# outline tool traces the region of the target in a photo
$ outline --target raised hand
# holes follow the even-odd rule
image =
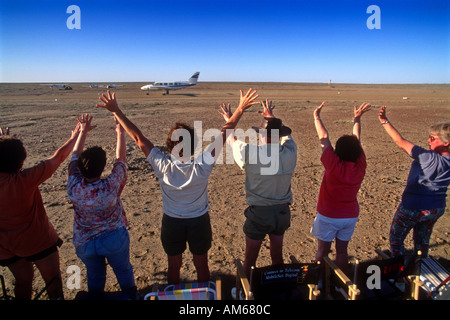
[[[221,110],[218,110],[219,114],[221,114],[226,122],[228,122],[230,118],[231,118],[233,113],[232,113],[231,109],[230,104],[226,105],[224,102],[222,105],[220,105]]]
[[[255,101],[259,96],[256,90],[252,92],[253,89],[251,87],[244,96],[242,89],[241,91],[240,89],[240,102],[238,108],[245,110],[252,106],[256,104],[259,104],[259,101]]]
[[[382,107],[381,107],[378,115],[380,122],[385,123],[387,121],[388,121],[386,114],[387,105],[386,107],[386,105]]]
[[[10,131],[9,127],[4,128],[4,129],[0,127],[0,136],[8,136],[10,135]],[[12,138],[16,138],[18,137],[17,134],[14,134],[12,137]]]
[[[81,131],[86,133],[96,128],[97,127],[96,125],[94,126],[92,125],[92,121],[93,117],[88,114],[82,114],[81,116],[77,118],[78,121],[80,125],[80,129]]]
[[[103,105],[99,104],[96,104],[96,107],[100,107],[106,109],[111,112],[116,112],[120,110],[116,100],[115,92],[111,94],[110,90],[107,90],[107,95],[106,95],[103,93],[98,99],[104,103]]]
[[[360,142],[361,138],[361,116],[366,112],[371,111],[370,107],[371,107],[369,103],[362,103],[360,107],[354,106],[354,117],[353,130],[353,134]]]
[[[6,129],[0,128],[0,136],[7,135],[9,135],[9,127],[4,128]]]
[[[263,106],[263,111],[258,110],[257,112],[261,114],[263,116],[269,118],[274,118],[273,112],[272,111],[275,107],[275,105],[272,105],[272,101],[269,101],[267,98],[265,104],[264,101],[261,101],[261,105]]]
[[[363,103],[358,109],[357,106],[354,106],[354,116],[355,118],[359,118],[366,112],[370,111],[371,109],[371,105],[368,103]]]
[[[321,105],[316,108],[314,112],[314,118],[317,119],[315,120],[320,119],[320,114],[321,110],[325,104],[326,101],[323,101]]]

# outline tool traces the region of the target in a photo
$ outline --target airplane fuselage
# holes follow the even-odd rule
[[[196,85],[199,76],[199,72],[195,72],[187,81],[161,81],[155,82],[151,84],[145,85],[141,87],[141,90],[147,91],[147,95],[149,90],[163,90],[163,94],[168,94],[170,89],[171,90],[179,90],[188,87]]]
[[[185,88],[194,85],[194,84],[179,82],[155,82],[155,83],[147,85],[141,87],[141,90],[177,90]]]

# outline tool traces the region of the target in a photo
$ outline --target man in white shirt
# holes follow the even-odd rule
[[[220,151],[217,143],[212,143],[213,147],[209,147],[202,153],[201,158],[191,159],[196,147],[192,144],[186,143],[185,138],[194,141],[194,131],[188,126],[178,122],[170,132],[167,147],[170,155],[164,154],[157,148],[142,133],[121,111],[116,102],[115,93],[111,94],[108,89],[107,95],[104,94],[98,98],[105,104],[97,106],[112,112],[124,129],[137,144],[153,168],[160,182],[163,201],[163,216],[161,232],[161,238],[164,249],[168,256],[168,283],[179,283],[182,260],[182,256],[188,241],[190,250],[193,254],[194,265],[196,269],[199,282],[208,281],[210,277],[207,254],[212,242],[207,189],[208,179],[214,165],[213,159],[217,158]],[[245,95],[240,90],[240,102],[236,111],[223,127],[220,135],[215,138],[221,140],[222,147],[228,130],[234,129],[245,110],[253,105],[258,104],[256,91],[249,90]],[[173,139],[181,132],[187,132],[183,139]],[[181,149],[177,147],[181,144],[186,145]]]

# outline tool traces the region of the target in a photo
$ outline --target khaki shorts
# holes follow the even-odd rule
[[[289,204],[278,204],[280,205],[264,206],[248,206],[244,213],[247,219],[244,224],[243,229],[246,236],[253,240],[262,240],[268,234],[272,234],[280,236],[290,227],[290,219],[291,215],[290,211]]]

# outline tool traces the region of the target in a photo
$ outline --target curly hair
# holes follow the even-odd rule
[[[78,160],[78,166],[82,175],[86,178],[90,179],[100,177],[105,167],[106,163],[106,153],[101,147],[95,146],[83,151],[80,156]]]
[[[335,149],[335,153],[337,154],[341,161],[345,161],[356,162],[358,158],[359,158],[363,151],[359,139],[354,135],[343,135],[337,140]]]
[[[190,135],[190,144],[191,146],[190,155],[194,155],[195,148],[194,129],[188,125],[182,122],[176,122],[175,126],[170,129],[168,137],[166,140],[166,144],[167,150],[170,154],[171,153],[174,147],[178,144],[183,141],[183,137],[182,130],[187,130]],[[183,157],[183,149],[181,149],[179,153],[179,157]]]
[[[14,173],[20,170],[22,167],[27,155],[26,151],[21,140],[7,136],[2,136],[0,139],[0,172],[5,173]]]

